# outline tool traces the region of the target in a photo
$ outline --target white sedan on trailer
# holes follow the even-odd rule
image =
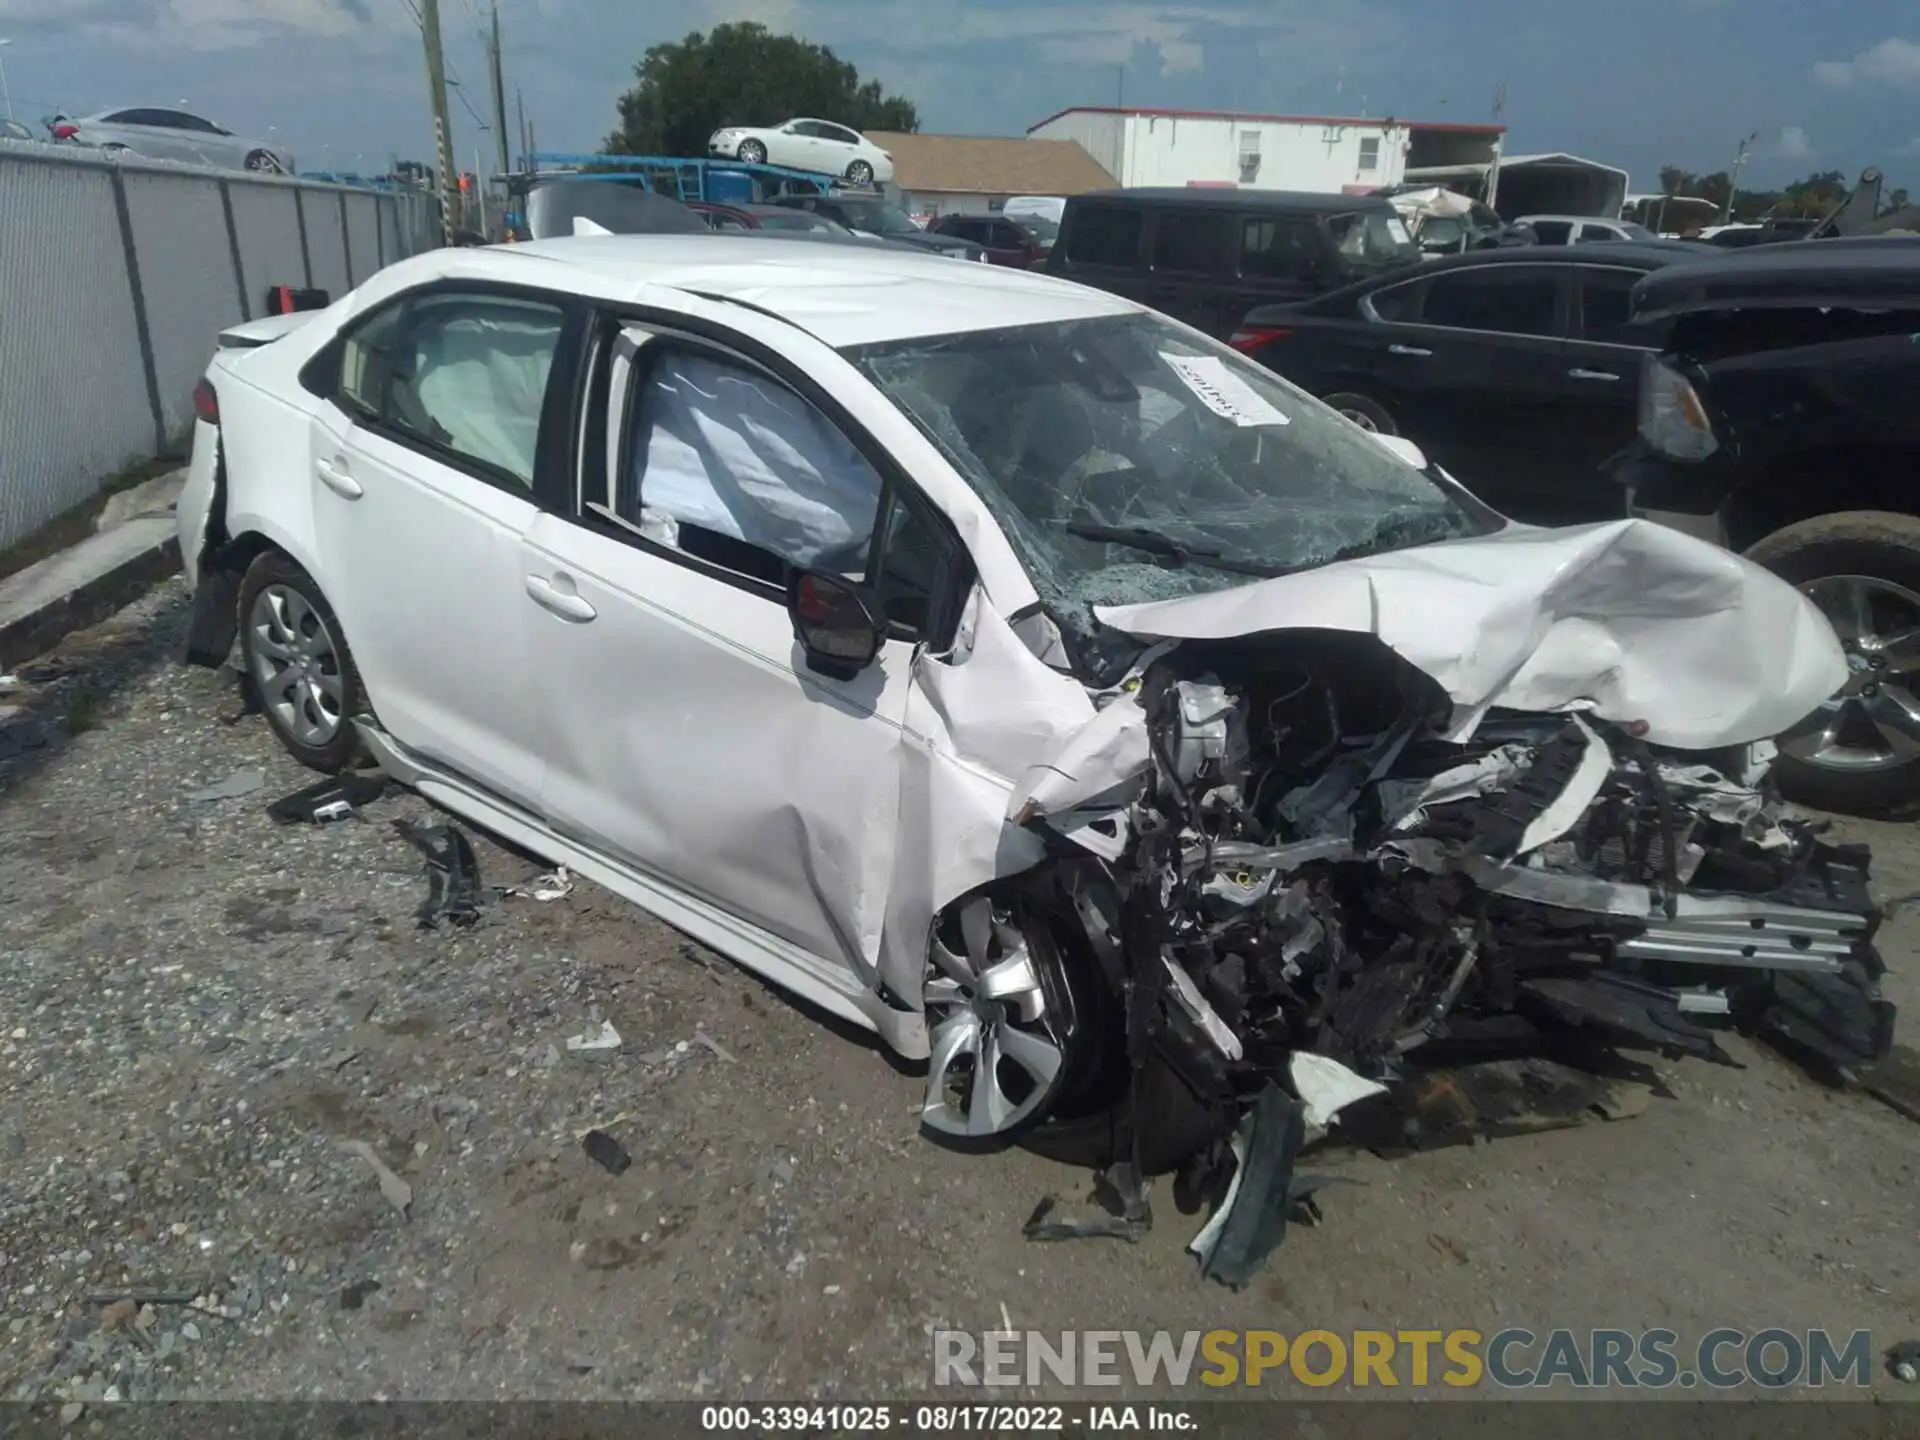
[[[203,382],[180,540],[196,599],[189,660],[238,663],[283,746],[314,768],[339,770],[364,747],[387,773],[452,811],[619,893],[930,1067],[923,1118],[933,1133],[993,1140],[1027,1132],[1055,1153],[1171,1165],[1215,1141],[1301,1054],[1381,1080],[1405,1074],[1433,1035],[1601,1033],[1700,1052],[1712,1043],[1695,1016],[1721,1010],[1762,1028],[1781,1003],[1778,977],[1818,988],[1836,1047],[1871,1052],[1885,1038],[1863,856],[1823,845],[1758,791],[1766,745],[1846,680],[1840,649],[1822,616],[1791,587],[1734,555],[1642,521],[1550,532],[1507,525],[1401,441],[1374,437],[1215,341],[1123,299],[1032,273],[807,242],[681,235],[578,238],[425,254],[393,265],[329,308],[229,331]]]
[[[840,177],[856,185],[866,186],[890,182],[895,174],[892,156],[855,130],[828,121],[801,118],[773,127],[726,127],[710,136],[709,153],[753,164],[767,164]]]

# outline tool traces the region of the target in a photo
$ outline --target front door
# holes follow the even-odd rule
[[[1576,486],[1590,497],[1595,518],[1620,514],[1621,492],[1600,473],[1603,462],[1632,443],[1637,433],[1639,376],[1645,358],[1662,346],[1666,327],[1637,324],[1630,319],[1629,294],[1645,272],[1620,265],[1583,265],[1575,267],[1574,330],[1567,343],[1562,378],[1565,396],[1563,440]]]
[[[866,579],[890,549],[872,543],[885,504],[889,541],[899,539],[904,504],[845,429],[771,373],[702,342],[632,328],[623,335],[592,405],[615,417],[605,460],[589,459],[576,513],[537,519],[521,552],[534,664],[531,689],[544,704],[547,772],[543,806],[554,828],[697,896],[871,982],[891,883],[904,718],[919,619],[910,599],[899,604],[876,662],[848,679],[814,673],[796,644],[784,596],[794,566]]]
[[[345,339],[337,391],[316,413],[310,441],[319,580],[338,614],[382,728],[414,753],[455,770],[527,810],[537,810],[543,774],[537,704],[527,678],[526,615],[520,562],[522,538],[536,516],[535,483],[549,374],[568,317],[561,306],[492,292],[450,290],[404,299],[369,316]]]

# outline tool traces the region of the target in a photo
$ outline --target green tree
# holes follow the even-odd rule
[[[766,126],[798,116],[820,118],[860,130],[917,131],[917,108],[905,97],[885,94],[878,81],[863,81],[854,66],[839,59],[831,49],[787,35],[775,35],[756,22],[719,24],[708,35],[693,31],[681,41],[652,46],[635,69],[637,84],[617,100],[620,126],[606,141],[610,153],[704,156],[711,132],[728,125]]]

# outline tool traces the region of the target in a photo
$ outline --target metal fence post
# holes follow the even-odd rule
[[[376,196],[376,224],[375,228],[376,244],[376,269],[384,269],[386,264],[384,238],[384,233],[389,197],[384,195]]]
[[[248,300],[244,270],[229,182],[222,180],[218,184],[224,215],[225,223],[241,316],[243,321],[249,321],[251,317],[250,305]]]
[[[304,189],[296,186],[293,191],[299,235],[305,287],[311,289],[313,285],[313,272],[308,234],[304,211]]]
[[[165,451],[168,439],[149,322],[147,316],[136,245],[123,169],[116,162],[112,171],[112,186],[134,312],[137,336],[154,427],[156,455]]]
[[[352,248],[348,215],[346,191],[342,190],[337,193],[338,207],[347,280],[347,289],[352,290],[355,282]]]

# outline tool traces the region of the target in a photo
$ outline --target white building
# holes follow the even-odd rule
[[[1075,141],[1124,186],[1239,186],[1326,193],[1361,192],[1402,182],[1412,149],[1446,150],[1446,160],[1491,158],[1505,129],[1494,125],[1429,125],[1395,119],[1247,114],[1146,108],[1076,107],[1055,114],[1029,128],[1030,137]]]

